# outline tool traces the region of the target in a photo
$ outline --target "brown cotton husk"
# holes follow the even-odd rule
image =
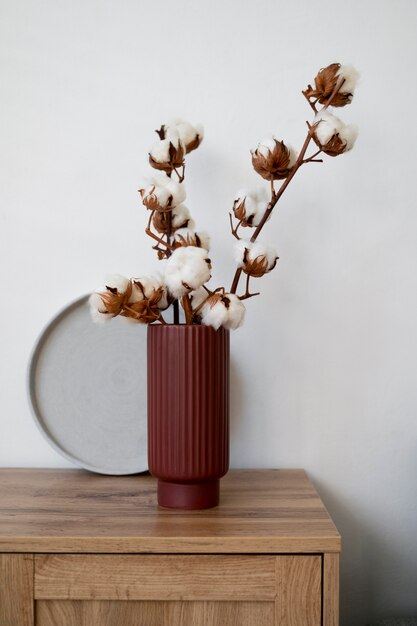
[[[263,276],[274,269],[278,261],[278,257],[276,257],[274,264],[268,268],[268,262],[267,258],[263,255],[258,256],[252,260],[248,258],[249,252],[247,248],[244,253],[243,262],[243,271],[248,275],[255,278],[258,278]]]
[[[241,226],[246,227],[252,227],[253,223],[254,215],[247,216],[245,203],[245,199],[241,200],[235,200],[233,207],[233,212],[237,220],[239,220]]]
[[[243,221],[246,217],[246,212],[245,203],[244,199],[242,200],[235,200],[233,207],[233,212],[237,220],[243,222]]]
[[[206,302],[211,308],[215,306],[217,303],[221,301],[227,309],[229,308],[230,304],[230,298],[229,298],[223,293],[214,293],[208,297],[206,301]]]
[[[257,148],[252,154],[252,163],[256,172],[268,181],[283,179],[287,177],[291,170],[288,166],[290,161],[290,152],[283,141],[275,140],[275,148],[270,152],[266,158]]]
[[[149,155],[149,162],[152,167],[158,170],[166,172],[167,174],[171,174],[174,168],[173,167],[170,162],[160,162],[153,159],[151,155]]]
[[[177,148],[171,143],[170,144],[169,152],[170,160],[171,164],[176,168],[181,167],[184,163],[184,155],[185,157],[184,148],[180,142]]]
[[[317,138],[315,132],[313,135],[313,139],[316,144],[323,152],[329,156],[334,157],[339,155],[345,152],[346,146],[346,142],[341,139],[338,134],[334,134],[328,142],[324,145],[321,144]]]
[[[197,132],[196,134],[192,141],[191,141],[185,146],[187,154],[194,150],[198,148],[201,143],[202,139],[200,135]]]
[[[163,212],[159,211],[156,211],[152,219],[153,227],[161,234],[167,234],[168,230],[168,211]],[[190,218],[188,217],[184,219],[184,222],[174,227],[171,220],[171,234],[180,228],[184,228],[188,226]]]
[[[136,302],[125,305],[121,313],[122,316],[133,319],[140,323],[149,324],[160,319],[161,312],[158,304],[165,293],[162,287],[153,291],[150,297]],[[138,281],[136,284],[141,285]]]
[[[193,139],[187,144],[185,144],[185,150],[186,154],[188,154],[192,151],[198,148],[201,143],[202,139],[202,138],[197,131]],[[166,137],[166,129],[165,125],[162,125],[160,129],[155,131],[156,132],[161,140],[164,140]]]
[[[315,89],[310,84],[303,93],[309,99],[313,99],[317,101],[321,104],[326,105],[336,86],[341,77],[336,75],[341,67],[339,63],[333,63],[319,71],[315,78]],[[335,107],[341,107],[350,103],[352,99],[352,93],[340,93],[340,91],[332,98],[331,105]]]
[[[198,233],[194,232],[189,232],[186,236],[177,234],[177,237],[173,243],[176,248],[183,247],[192,246],[202,248],[202,243]]]
[[[265,256],[259,256],[252,260],[248,260],[248,250],[246,249],[244,254],[243,263],[243,271],[248,275],[255,277],[262,277],[267,271],[268,264]]]
[[[153,225],[157,232],[161,234],[167,234],[168,230],[168,224],[169,222],[167,212],[162,212],[156,211],[152,219]]]
[[[123,307],[130,297],[132,292],[132,286],[129,282],[127,289],[124,293],[119,293],[116,288],[106,287],[106,292],[98,292],[100,297],[106,310],[102,313],[108,314],[114,317],[120,314]]]
[[[155,193],[151,192],[146,194],[146,190],[143,188],[138,190],[141,195],[143,205],[150,210],[153,210],[161,212],[168,212],[172,210],[172,206],[173,196],[169,196],[167,204],[163,206],[159,203],[158,199]]]
[[[166,134],[165,125],[161,125],[160,129],[155,131],[158,135],[160,139],[160,140],[164,140]]]
[[[168,174],[171,174],[173,170],[182,167],[184,163],[185,150],[181,142],[176,148],[170,141],[169,150],[169,161],[156,161],[149,153],[149,162],[151,166],[158,170],[164,171]]]

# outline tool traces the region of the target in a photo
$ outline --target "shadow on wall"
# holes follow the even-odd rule
[[[391,577],[391,589],[401,589],[401,578],[404,578],[403,572],[407,572],[407,578],[411,587],[415,586],[417,578],[417,563],[410,564],[406,554],[402,554],[395,550],[395,542],[388,542],[377,535],[375,528],[366,523],[358,510],[354,511],[347,506],[347,502],[340,501],[340,497],[315,477],[311,476],[323,501],[342,536],[341,577],[340,583],[341,593],[340,600],[341,626],[354,626],[379,625],[379,619],[388,626],[393,619],[393,625],[399,623],[395,619],[402,615],[410,614],[405,600],[393,591],[391,596],[380,597],[387,584],[386,576]],[[400,531],[392,528],[393,536]]]

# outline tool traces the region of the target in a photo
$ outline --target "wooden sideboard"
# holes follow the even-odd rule
[[[233,470],[221,482],[221,501],[218,507],[202,511],[181,511],[158,508],[156,501],[156,481],[149,475],[121,477],[101,476],[78,470],[42,470],[4,469],[0,472],[0,626],[222,626],[338,626],[338,603],[340,536],[312,484],[302,470]]]

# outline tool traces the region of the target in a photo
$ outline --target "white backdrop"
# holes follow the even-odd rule
[[[342,590],[343,625],[362,626],[375,617],[417,614],[416,472],[417,226],[414,110],[417,94],[415,77],[417,5],[413,0],[354,0],[344,4],[328,0],[291,2],[226,0],[158,2],[126,0],[1,0],[1,60],[0,103],[1,163],[1,367],[0,466],[68,466],[44,441],[32,421],[25,393],[25,367],[35,338],[48,319],[67,302],[101,285],[104,273],[117,271],[129,276],[147,272],[157,264],[142,231],[147,217],[136,192],[141,175],[148,173],[147,153],[159,124],[175,114],[205,125],[206,138],[201,148],[188,159],[188,201],[200,228],[209,230],[213,236],[214,284],[230,283],[233,271],[228,215],[235,190],[260,181],[251,168],[249,149],[271,131],[298,147],[302,141],[309,109],[300,92],[322,66],[335,61],[355,64],[363,75],[353,104],[339,112],[344,119],[358,123],[361,135],[352,153],[305,167],[297,176],[265,231],[265,238],[277,247],[280,259],[277,269],[261,282],[262,297],[249,301],[246,325],[234,334],[232,466],[307,468],[343,535]]]

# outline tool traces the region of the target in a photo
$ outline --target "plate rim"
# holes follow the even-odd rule
[[[88,471],[104,475],[112,476],[117,476],[141,474],[148,472],[148,468],[131,471],[113,471],[85,462],[69,453],[61,447],[58,444],[52,437],[48,435],[47,431],[43,426],[44,421],[36,399],[36,387],[35,382],[36,368],[40,353],[48,337],[64,316],[68,315],[74,309],[87,302],[91,295],[90,293],[79,297],[73,300],[63,307],[46,323],[37,337],[30,353],[26,373],[26,392],[32,417],[38,429],[44,438],[58,454],[77,466]]]

